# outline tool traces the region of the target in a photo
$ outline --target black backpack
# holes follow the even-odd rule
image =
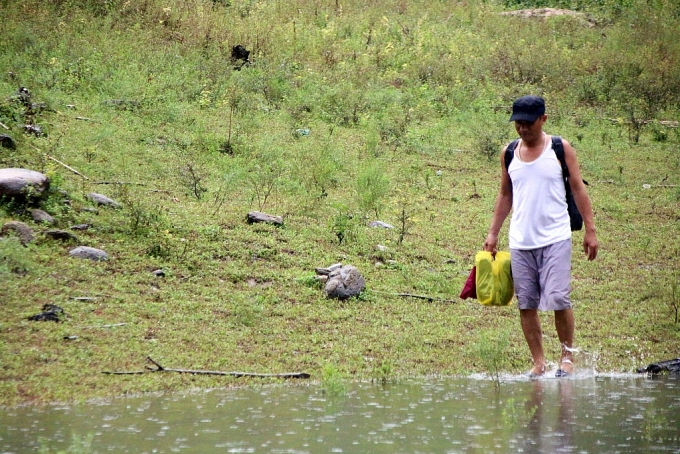
[[[557,136],[552,136],[552,146],[561,165],[566,194],[566,199],[570,221],[572,231],[581,230],[583,225],[583,219],[576,205],[568,180],[569,174],[564,155],[564,147],[561,137]],[[507,171],[514,156],[514,151],[520,139],[516,139],[507,145],[505,156],[505,166]],[[588,184],[584,179],[584,184]]]

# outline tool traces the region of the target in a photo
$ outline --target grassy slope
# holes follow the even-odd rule
[[[19,143],[16,151],[2,150],[1,167],[26,167],[48,173],[73,202],[64,206],[55,194],[45,206],[61,228],[88,222],[94,227],[78,234],[80,244],[106,249],[112,260],[93,264],[67,258],[70,246],[41,238],[25,249],[5,240],[1,244],[2,315],[0,322],[0,403],[7,405],[250,383],[243,379],[175,375],[105,376],[101,371],[142,369],[146,355],[168,367],[253,372],[307,371],[319,380],[324,365],[333,364],[348,378],[400,377],[485,371],[477,349],[482,336],[509,336],[503,367],[510,372],[523,372],[530,363],[514,308],[485,308],[456,298],[488,226],[498,185],[498,158],[485,156],[514,135],[504,109],[516,95],[531,91],[544,94],[551,106],[548,132],[565,136],[575,143],[593,202],[602,250],[596,263],[584,262],[578,247],[583,233],[575,233],[574,290],[578,347],[596,355],[599,371],[630,371],[649,362],[678,356],[680,333],[669,301],[678,257],[678,132],[668,128],[666,141],[654,141],[652,128],[644,129],[639,144],[629,140],[629,128],[608,118],[627,116],[626,106],[596,98],[588,107],[574,95],[593,82],[577,68],[593,64],[604,33],[618,37],[615,24],[593,30],[574,20],[528,22],[496,16],[490,6],[436,3],[356,6],[298,2],[298,9],[274,2],[211,9],[200,2],[171,2],[170,9],[150,1],[97,16],[81,10],[46,11],[40,4],[7,5],[11,19],[3,23],[0,60],[3,71],[0,93],[7,100],[23,84],[51,108],[34,118],[50,135],[39,139],[20,134],[23,111],[13,101],[3,101],[2,120]],[[315,268],[339,261],[360,267],[369,287],[361,299],[341,302],[324,299],[321,289],[309,282]],[[359,204],[356,185],[363,175],[382,176],[391,182],[388,194]],[[107,194],[125,205],[122,210],[81,211],[88,191]],[[27,322],[46,302],[62,306],[71,318],[61,324]],[[230,47],[239,42],[254,50],[255,66],[234,72],[228,60]],[[284,227],[245,224],[245,214],[253,208],[285,217]],[[397,226],[407,216],[406,234],[401,244],[398,230],[369,230],[362,221],[378,217]],[[548,314],[544,314],[546,346],[554,360],[560,349]],[[576,63],[565,67],[539,54],[538,47]],[[400,292],[428,295],[451,302],[418,300],[393,295]],[[87,181],[45,157],[47,153],[90,177]],[[656,113],[659,119],[678,119],[671,108]],[[511,45],[518,33],[537,45]],[[24,219],[5,209],[0,220]],[[109,100],[135,100],[124,109]],[[296,137],[297,128],[310,128],[310,136]],[[162,267],[167,277],[155,278],[150,271]],[[142,183],[138,185],[95,184],[102,181]],[[192,181],[207,191],[194,197]],[[228,139],[234,154],[220,153]],[[377,252],[376,244],[388,245],[389,252]],[[338,228],[347,235],[339,245]],[[32,225],[38,233],[49,227]]]

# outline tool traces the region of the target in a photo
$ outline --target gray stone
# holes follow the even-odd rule
[[[250,224],[258,222],[273,224],[278,226],[283,225],[283,218],[280,216],[275,216],[260,212],[256,211],[250,211],[247,216],[247,222]]]
[[[1,135],[0,136],[0,146],[4,148],[12,149],[12,150],[16,149],[16,144],[11,136],[3,134]]]
[[[31,170],[19,168],[6,168],[0,170],[0,196],[15,197],[26,197],[31,196],[38,197],[44,193],[49,187],[49,179],[43,174],[39,172]]]
[[[370,227],[377,228],[391,229],[395,228],[391,225],[382,221],[376,221],[372,221],[368,224]]]
[[[62,230],[50,230],[45,232],[45,236],[52,239],[56,240],[65,241],[78,241],[78,238],[73,234],[69,232]]]
[[[317,275],[323,275],[328,276],[333,271],[342,267],[342,263],[337,263],[325,268],[316,268],[315,271]]]
[[[83,246],[79,246],[69,251],[69,255],[73,257],[82,258],[91,260],[95,261],[99,261],[108,260],[108,255],[105,251],[98,249],[90,247]]]
[[[117,202],[104,195],[96,193],[89,193],[86,197],[98,205],[104,206],[108,206],[116,208],[119,208],[121,205]]]
[[[42,210],[38,209],[30,209],[29,212],[34,222],[41,223],[54,224],[54,218],[46,212]]]
[[[21,244],[25,246],[29,243],[34,240],[34,234],[31,228],[27,225],[21,222],[17,221],[10,221],[3,225],[0,231],[0,236],[6,236],[8,233],[13,232],[17,235]]]
[[[89,229],[90,228],[90,224],[77,224],[79,225],[75,225],[68,227],[72,230],[80,230],[80,231]]]
[[[365,287],[365,280],[357,268],[351,265],[347,265],[334,270],[330,274],[326,283],[324,291],[329,298],[335,298],[343,300],[354,296],[358,296]]]

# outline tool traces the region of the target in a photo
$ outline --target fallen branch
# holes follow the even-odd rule
[[[99,325],[95,325],[85,326],[81,327],[81,329],[85,329],[102,328],[110,328],[114,327],[123,326],[127,325],[127,323],[115,323],[117,324]]]
[[[452,303],[457,303],[457,300],[451,300],[435,297],[424,295],[419,295],[407,293],[396,293],[384,292],[372,290],[373,293],[376,293],[389,295],[403,297],[408,297],[418,299],[423,299],[431,302],[435,301],[439,302]]]
[[[649,189],[653,187],[664,188],[674,188],[679,187],[679,185],[667,184],[660,184],[654,185],[648,184],[644,184],[641,186],[645,189]]]
[[[10,130],[10,128],[6,126],[6,125],[1,122],[0,123],[0,127],[1,125],[4,129],[9,130]]]
[[[60,161],[48,155],[46,155],[47,158],[61,165],[76,174],[80,176],[86,180],[90,179],[75,169]]]
[[[142,183],[130,182],[126,182],[110,181],[112,182],[107,181],[103,181],[101,182],[95,182],[92,184],[103,185],[131,185],[146,186],[146,184]]]
[[[302,372],[271,374],[265,374],[242,372],[228,372],[218,371],[200,370],[182,369],[166,368],[161,365],[149,357],[145,358],[155,366],[154,368],[148,366],[142,371],[103,371],[102,374],[115,375],[137,375],[146,373],[161,372],[172,372],[196,375],[215,375],[222,376],[245,377],[268,378],[296,378],[305,379],[310,378],[310,374]]]
[[[99,121],[90,118],[77,116],[78,117],[75,117],[76,120],[87,121],[95,122],[99,123]]]

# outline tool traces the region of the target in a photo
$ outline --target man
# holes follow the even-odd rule
[[[520,138],[508,169],[505,168],[505,148],[501,156],[501,182],[492,220],[484,246],[484,251],[496,252],[499,232],[506,217],[512,212],[509,230],[509,242],[513,277],[520,313],[521,326],[533,359],[533,367],[529,373],[530,377],[539,377],[545,373],[546,362],[542,344],[542,331],[538,310],[554,310],[556,332],[562,346],[561,359],[555,376],[562,377],[573,373],[572,351],[574,336],[574,317],[570,301],[571,259],[571,230],[561,166],[552,147],[551,137],[542,132],[546,119],[544,99],[529,94],[514,101],[511,119]],[[583,248],[588,260],[596,259],[598,247],[591,204],[582,180],[575,152],[570,144],[563,140],[565,160],[570,175],[569,180],[575,202],[583,218],[585,229]]]

